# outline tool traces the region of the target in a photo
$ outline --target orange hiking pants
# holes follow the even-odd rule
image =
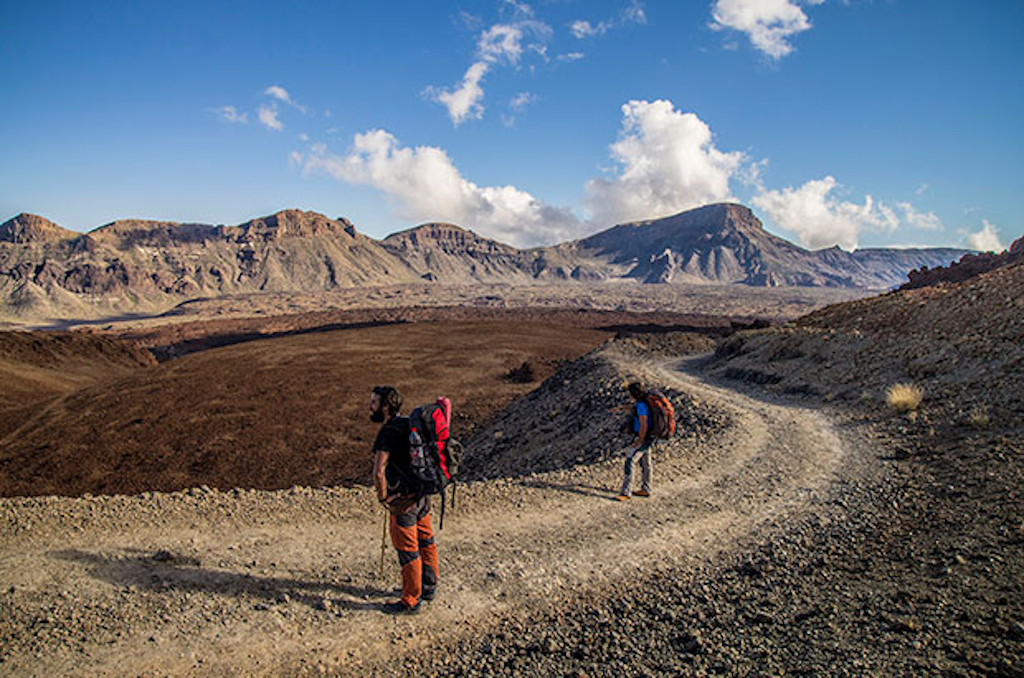
[[[430,508],[429,501],[425,498],[409,512],[398,514],[392,514],[390,518],[390,531],[393,544],[397,551],[399,562],[402,568],[402,601],[408,606],[413,606],[418,603],[423,593],[433,593],[437,586],[439,557],[432,530],[429,512]]]

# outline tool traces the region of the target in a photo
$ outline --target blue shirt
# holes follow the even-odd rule
[[[637,402],[635,406],[634,425],[634,433],[639,434],[640,428],[640,417],[644,416],[648,417],[648,427],[650,426],[649,409],[647,404],[643,402]]]

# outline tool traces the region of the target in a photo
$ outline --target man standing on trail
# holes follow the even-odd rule
[[[378,499],[390,513],[390,533],[402,570],[402,598],[385,606],[386,612],[402,614],[413,614],[419,611],[421,600],[433,600],[437,587],[439,560],[431,525],[429,496],[418,497],[413,493],[412,472],[410,464],[410,423],[408,418],[399,416],[403,398],[395,388],[388,386],[378,386],[373,389],[370,402],[370,420],[383,424],[374,443],[374,460],[373,481]]]
[[[636,381],[628,384],[628,390],[635,403],[613,409],[621,411],[632,408],[633,416],[633,431],[636,437],[626,450],[624,474],[620,494],[615,498],[619,501],[628,501],[633,494],[639,497],[650,497],[652,471],[651,450],[654,440],[653,432],[650,425],[651,417],[650,409],[647,403],[647,392],[644,386]],[[634,463],[639,457],[641,469],[641,489],[634,493],[631,492]]]

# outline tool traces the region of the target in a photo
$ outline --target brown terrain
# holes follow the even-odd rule
[[[399,385],[410,403],[430,401],[439,394],[452,394],[458,427],[467,432],[551,373],[559,361],[575,358],[611,336],[612,332],[524,319],[503,322],[440,318],[434,321],[354,323],[250,341],[233,335],[227,347],[199,352],[160,364],[131,344],[80,334],[8,333],[0,336],[0,350],[8,356],[37,351],[30,381],[10,380],[20,397],[10,397],[0,413],[0,492],[3,496],[55,494],[74,495],[170,491],[199,486],[270,489],[367,481],[374,428],[367,419],[368,392],[384,380]],[[529,364],[534,377],[521,383],[507,377],[510,370]],[[69,370],[69,363],[91,359],[91,369]],[[69,352],[63,360],[49,359],[49,353]]]
[[[740,329],[772,314],[746,298],[751,311],[717,319],[670,306],[572,311],[528,307],[547,288],[530,288],[506,309],[501,295],[471,310],[438,303],[426,316],[397,288],[377,288],[378,304],[320,309],[302,295],[265,317],[245,319],[242,309],[266,302],[245,296],[199,303],[201,313],[95,325],[53,345],[60,333],[7,338],[6,359],[47,388],[33,403],[5,405],[2,478],[13,494],[118,495],[11,497],[0,500],[0,672],[16,674],[513,675],[1024,675],[1024,265],[1011,261],[960,279],[827,306],[780,326]],[[455,398],[457,432],[468,446],[467,480],[440,536],[443,595],[416,618],[393,619],[378,611],[398,577],[393,562],[379,578],[380,516],[368,487],[334,484],[357,476],[374,427],[364,420],[367,387],[396,373],[413,403],[446,391]],[[680,433],[656,450],[654,497],[611,503],[621,474],[622,420],[605,412],[624,400],[623,382],[638,378],[663,387],[676,404]],[[923,392],[921,405],[901,413],[886,404],[886,389],[903,381]]]
[[[620,225],[578,241],[520,251],[452,224],[424,224],[377,241],[358,232],[349,220],[293,209],[230,226],[129,219],[112,222],[84,234],[74,233],[33,214],[21,214],[0,225],[0,320],[25,325],[141,314],[160,314],[186,301],[229,295],[323,293],[377,286],[434,283],[451,286],[476,284],[593,286],[602,295],[622,285],[741,285],[754,288],[797,287],[878,290],[900,285],[911,269],[947,264],[966,252],[954,249],[809,251],[767,232],[749,207],[718,203],[667,217]]]

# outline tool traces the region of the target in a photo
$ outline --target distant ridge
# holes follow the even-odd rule
[[[22,213],[0,225],[0,241],[15,244],[25,244],[54,242],[76,237],[81,234],[63,228],[40,216],[27,213]]]
[[[908,272],[909,281],[899,289],[912,289],[936,285],[942,283],[958,283],[999,268],[1007,266],[1024,264],[1024,235],[1012,243],[1010,247],[1000,253],[985,252],[965,255],[959,260],[945,267],[929,268],[927,266]]]
[[[642,283],[739,284],[753,286],[815,286],[885,289],[905,283],[907,273],[915,268],[945,266],[967,252],[953,249],[843,251],[837,248],[811,252],[767,232],[748,207],[737,204],[715,204],[659,219],[622,224],[575,242],[523,250],[489,239],[454,224],[429,223],[393,234],[380,241],[364,236],[345,218],[333,219],[314,212],[289,209],[232,226],[129,219],[114,221],[85,234],[71,232],[37,215],[22,214],[0,225],[0,316],[23,318],[85,318],[105,314],[161,311],[191,298],[267,292],[312,292],[348,287],[430,281],[463,284],[478,282],[501,283],[634,281]]]

